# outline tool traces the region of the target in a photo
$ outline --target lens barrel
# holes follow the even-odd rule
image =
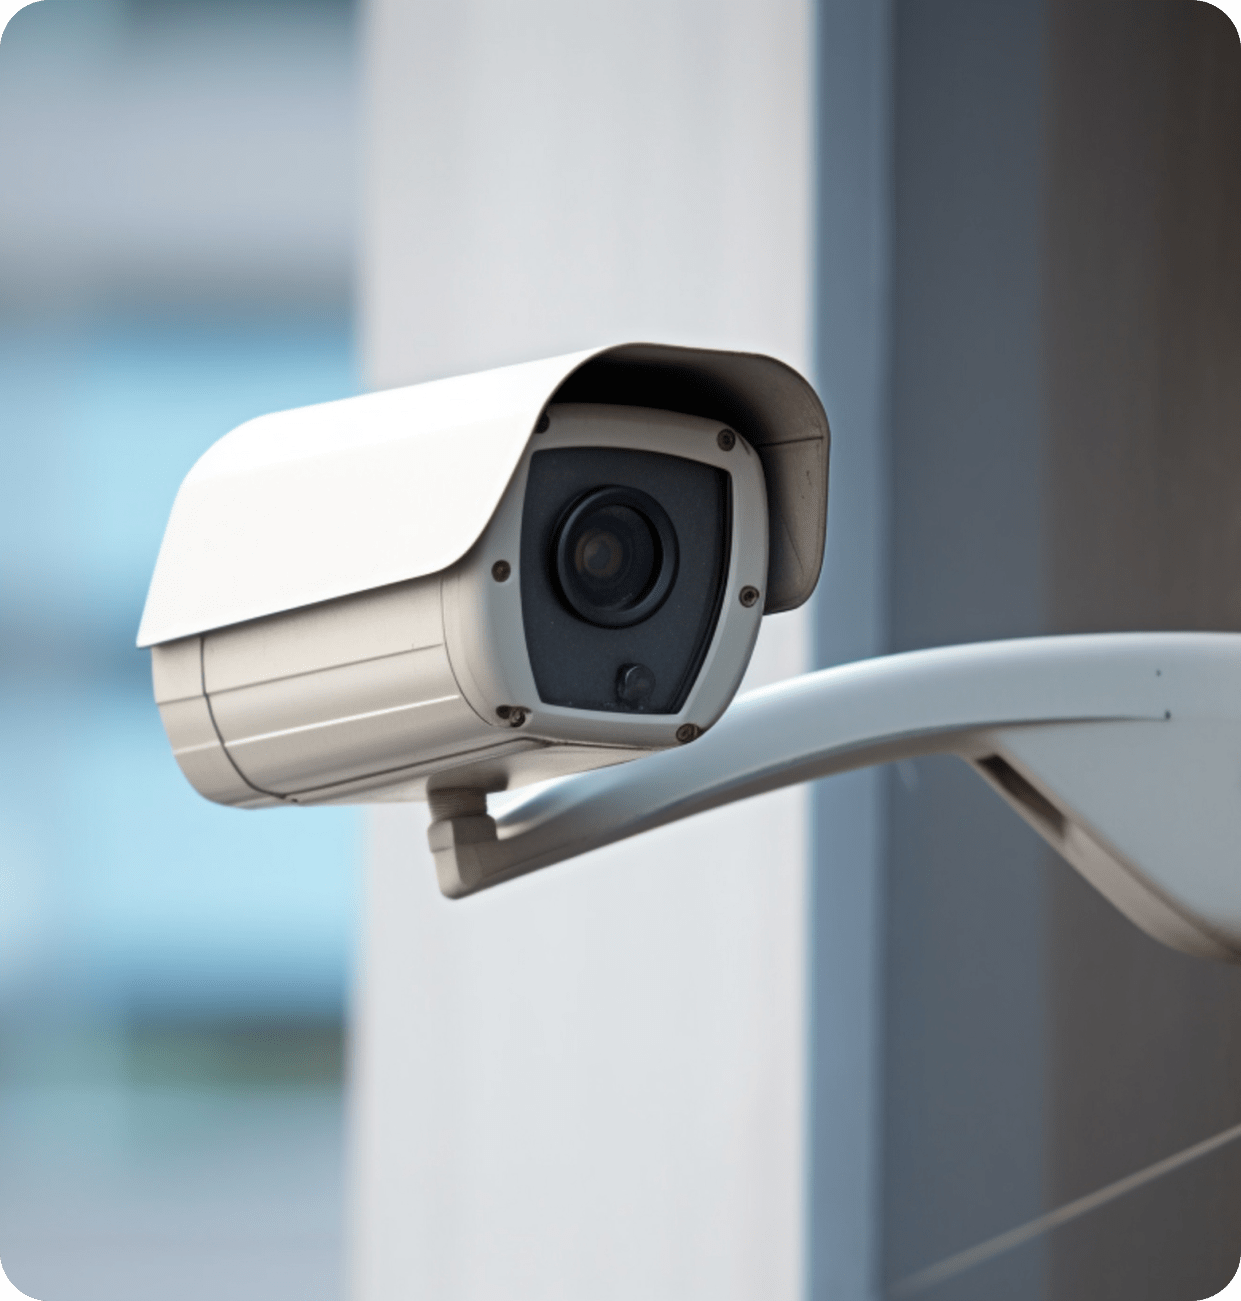
[[[556,530],[552,560],[556,585],[569,607],[584,620],[597,626],[612,628],[632,626],[650,617],[663,603],[675,582],[678,560],[677,536],[667,513],[649,494],[633,488],[609,486],[597,488],[579,498],[565,513]]]

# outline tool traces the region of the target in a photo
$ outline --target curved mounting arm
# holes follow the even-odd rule
[[[824,670],[740,697],[715,727],[691,746],[562,780],[511,805],[497,821],[486,815],[485,796],[443,791],[434,802],[429,836],[443,893],[461,897],[664,824],[766,791],[852,769],[932,753],[954,753],[970,763],[1046,840],[1132,920],[1163,942],[1196,955],[1241,960],[1241,634],[1103,634],[987,643],[900,654]]]

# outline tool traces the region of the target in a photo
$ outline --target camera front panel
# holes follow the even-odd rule
[[[527,649],[537,691],[544,704],[591,711],[669,715],[680,711],[700,670],[718,620],[727,575],[732,521],[730,475],[703,461],[652,451],[597,446],[552,448],[533,453],[526,484],[521,539],[521,602]]]

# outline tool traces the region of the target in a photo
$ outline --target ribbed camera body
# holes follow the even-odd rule
[[[767,572],[766,494],[761,462],[747,442],[722,423],[658,410],[586,405],[549,407],[546,430],[531,441],[490,525],[466,557],[441,573],[153,647],[156,699],[178,761],[195,788],[213,800],[246,806],[417,798],[435,776],[452,785],[497,789],[618,761],[694,739],[715,722],[735,693],[757,636]]]
[[[139,640],[151,648],[156,699],[177,760],[196,790],[214,801],[246,807],[416,799],[441,790],[497,791],[692,743],[718,719],[739,687],[764,614],[801,603],[817,581],[825,525],[827,425],[806,381],[769,358],[642,345],[627,346],[262,417],[225,438],[205,455],[182,486],[165,537]]]

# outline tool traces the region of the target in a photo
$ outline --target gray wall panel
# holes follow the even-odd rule
[[[1043,455],[1038,335],[1043,11],[1037,0],[904,0],[897,7],[892,425],[892,558],[890,624],[893,649],[1036,633],[1043,627]],[[904,764],[892,780],[886,945],[885,1274],[890,1286],[1039,1213],[1042,1208],[1044,909],[1041,844],[954,760]],[[991,1294],[1003,1275],[1003,1294],[1013,1299],[1042,1296],[1038,1248],[1014,1260],[955,1275],[932,1291],[944,1301]]]
[[[896,8],[889,627],[893,649],[1042,632],[1238,627],[1241,619],[1241,51],[1233,26],[1213,7],[1177,0],[901,1]],[[1177,1299],[1217,1292],[1234,1270],[1241,1237],[1240,1159],[1230,1144],[1112,1197],[1106,1189],[1241,1122],[1241,972],[1183,958],[1141,935],[1011,819],[963,769],[930,761],[904,766],[891,783],[885,944],[884,1271],[890,1295],[964,1299],[975,1296]]]

